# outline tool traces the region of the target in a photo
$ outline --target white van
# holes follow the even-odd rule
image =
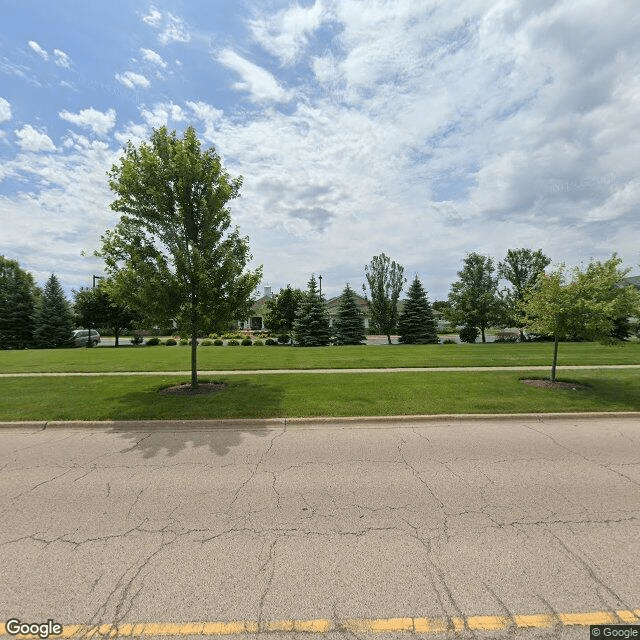
[[[89,329],[81,329],[73,331],[72,335],[72,339],[74,346],[89,346],[87,345],[89,338]],[[93,347],[100,343],[100,336],[98,332],[92,329],[91,332],[91,341]]]

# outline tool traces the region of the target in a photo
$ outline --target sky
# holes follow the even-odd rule
[[[103,274],[101,261],[92,255],[103,233],[118,223],[106,177],[128,140],[137,145],[148,139],[154,127],[165,126],[180,133],[194,125],[205,149],[214,146],[231,176],[243,175],[241,197],[231,202],[232,221],[250,240],[253,267],[264,265],[263,286],[304,288],[311,275],[322,275],[323,294],[338,295],[347,283],[361,293],[365,266],[382,251],[403,266],[409,282],[418,275],[432,300],[445,299],[467,253],[476,252],[501,261],[509,248],[542,249],[553,262],[574,266],[618,254],[633,275],[640,273],[640,18],[635,0],[323,0],[292,2],[273,0],[182,0],[87,2],[83,0],[3,0],[0,39],[0,255],[16,260],[42,284],[55,272],[68,294]]]

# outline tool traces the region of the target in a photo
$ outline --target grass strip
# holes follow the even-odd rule
[[[158,390],[187,380],[174,377],[128,376],[80,378],[7,378],[0,380],[0,421],[34,420],[214,419],[233,418],[400,415],[459,413],[498,413],[620,411],[640,411],[640,388],[637,371],[573,371],[560,379],[589,384],[588,390],[552,390],[529,387],[519,382],[522,377],[541,377],[539,372],[492,372],[480,373],[448,372],[436,374],[408,372],[349,374],[277,374],[266,376],[255,375],[220,377],[229,386],[225,391],[212,395],[180,397],[158,395]]]
[[[530,343],[514,344],[488,343],[484,344],[347,346],[334,347],[300,348],[283,346],[273,347],[198,347],[198,369],[205,370],[355,368],[502,366],[551,366],[553,343]],[[140,371],[178,371],[190,369],[190,348],[157,346],[153,347],[109,347],[48,350],[0,351],[0,373],[49,372],[117,372]],[[640,364],[640,343],[626,343],[612,347],[594,343],[561,343],[559,350],[559,365]]]

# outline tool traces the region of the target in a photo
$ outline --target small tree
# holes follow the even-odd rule
[[[303,292],[299,289],[292,289],[289,284],[285,289],[281,290],[279,294],[266,302],[267,312],[265,319],[266,326],[273,332],[292,332],[296,316],[296,312],[304,296]]]
[[[539,276],[552,261],[540,250],[533,251],[529,249],[521,248],[514,250],[508,250],[504,261],[498,263],[498,276],[508,281],[511,285],[511,290],[507,291],[504,298],[507,316],[506,321],[511,325],[520,328],[520,340],[524,340],[523,328],[525,323],[525,319],[522,313],[522,305],[528,292],[535,288]]]
[[[71,338],[73,329],[71,309],[56,275],[52,274],[46,284],[43,293],[41,302],[39,306],[34,337],[36,345],[40,348],[55,348],[71,346]]]
[[[474,253],[469,253],[464,260],[463,269],[458,272],[459,280],[452,284],[448,299],[450,306],[448,313],[448,318],[452,323],[481,329],[482,343],[486,342],[485,333],[486,328],[502,320],[504,316],[504,306],[497,292],[498,278],[494,276],[493,259]]]
[[[381,333],[387,336],[389,345],[391,342],[391,334],[396,328],[398,316],[398,300],[403,287],[406,282],[404,275],[404,268],[383,253],[373,257],[370,264],[365,267],[365,276],[369,287],[371,299],[366,298],[369,303],[369,311],[371,322]],[[366,297],[366,285],[362,286]]]
[[[36,306],[40,293],[36,286],[31,274],[21,269],[17,261],[6,259],[0,255],[0,349],[25,349],[33,344],[36,316]]]
[[[607,262],[592,261],[584,272],[575,267],[570,282],[566,281],[564,264],[548,275],[543,273],[539,276],[536,288],[529,293],[523,306],[528,328],[531,332],[551,335],[555,338],[550,380],[555,381],[559,341],[572,337],[609,342],[615,341],[611,337],[617,319],[638,314],[640,307],[640,293],[632,286],[621,287],[621,282],[628,271],[620,269],[621,259],[614,254]]]
[[[355,293],[347,283],[341,295],[338,309],[334,324],[334,330],[336,338],[336,343],[340,345],[360,345],[366,338],[364,316],[357,304]]]
[[[416,275],[409,289],[407,298],[398,322],[399,342],[407,344],[421,344],[438,343],[437,324],[430,304],[422,284]]]
[[[312,275],[302,301],[297,310],[293,331],[294,342],[299,346],[323,346],[330,344],[330,336],[329,317],[326,308],[324,298],[318,292],[315,277]]]
[[[106,269],[111,277],[106,289],[114,300],[130,307],[144,319],[166,325],[175,319],[179,329],[191,334],[191,386],[197,386],[197,336],[200,329],[249,315],[252,294],[261,278],[261,267],[253,272],[243,270],[250,259],[248,239],[240,237],[239,230],[229,231],[231,219],[227,203],[238,196],[242,178],[231,178],[222,166],[221,160],[213,148],[202,151],[194,127],[188,127],[181,139],[163,127],[153,131],[150,143],[142,143],[138,149],[128,142],[124,155],[111,171],[109,185],[117,197],[110,208],[122,214],[117,226],[102,237],[102,250],[97,254],[105,259]]]

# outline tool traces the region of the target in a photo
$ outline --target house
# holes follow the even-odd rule
[[[267,301],[275,297],[270,286],[265,286],[263,296],[256,300],[252,305],[252,315],[247,319],[238,321],[237,324],[239,330],[261,331],[266,329],[264,318],[267,312],[267,308],[266,305]]]
[[[330,299],[325,303],[329,314],[330,327],[334,327],[334,322],[337,316],[340,304],[340,296],[337,296]],[[365,330],[369,330],[369,318],[368,309],[369,305],[367,300],[363,297],[354,292],[357,306],[364,315]]]

